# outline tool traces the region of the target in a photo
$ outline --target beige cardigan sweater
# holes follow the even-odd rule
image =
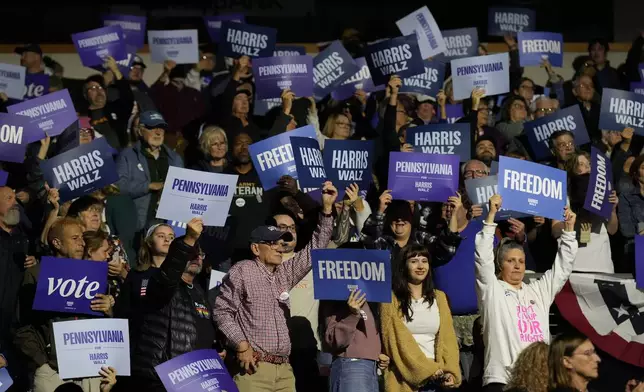
[[[383,351],[391,360],[391,366],[384,371],[385,392],[411,392],[419,390],[437,370],[441,369],[454,375],[456,387],[461,384],[461,377],[459,359],[459,350],[452,319],[446,296],[441,290],[435,290],[435,300],[438,306],[440,317],[439,332],[437,336],[435,349],[436,357],[435,361],[426,357],[407,328],[403,321],[403,315],[399,308],[399,302],[394,294],[390,304],[382,304],[380,314],[383,345]]]

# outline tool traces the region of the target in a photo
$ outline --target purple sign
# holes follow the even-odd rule
[[[424,72],[420,74],[408,77],[402,79],[402,85],[399,92],[416,93],[434,97],[435,97],[443,85],[445,70],[445,65],[443,62],[434,60],[423,60]]]
[[[22,116],[4,113],[0,113],[0,161],[23,163],[27,146],[30,141],[37,138],[37,134],[41,132],[36,128],[34,130],[34,125],[29,122],[29,119]]]
[[[449,196],[454,196],[458,188],[459,174],[459,155],[443,155],[403,152],[390,152],[388,189],[392,190],[391,194],[394,199],[421,201],[429,201],[446,202]]]
[[[96,294],[105,294],[107,290],[107,263],[93,261],[51,257],[47,256],[41,259],[39,276],[33,306],[33,310],[40,310],[58,312],[87,314],[100,316],[104,313],[91,311],[90,305]]]
[[[630,91],[637,94],[644,95],[644,82],[630,82]]]
[[[518,32],[518,43],[520,64],[522,67],[529,66],[538,66],[542,64],[543,60],[547,59],[552,66],[563,67],[563,39],[562,34],[547,32]]]
[[[5,170],[0,170],[0,187],[3,186],[5,186],[7,184],[8,176],[8,172],[4,171]]]
[[[638,66],[639,74],[642,82],[643,81],[644,83],[644,63],[639,63]]]
[[[413,76],[423,73],[424,69],[423,60],[418,45],[418,40],[415,34],[403,36],[381,42],[371,45],[366,48],[366,60],[369,67],[374,84],[378,85],[387,83],[390,76],[394,74],[402,78]]]
[[[30,123],[40,129],[43,133],[28,142],[34,142],[44,138],[48,135],[51,137],[57,136],[65,130],[70,125],[79,119],[77,115],[67,88],[46,95],[13,105],[7,107],[8,113],[31,117]]]
[[[281,106],[282,104],[281,98],[273,98],[269,99],[265,99],[261,100],[256,98],[253,107],[253,114],[257,116],[263,116],[267,114],[273,108]]]
[[[524,124],[524,130],[534,154],[535,160],[541,160],[549,158],[552,154],[550,150],[549,141],[550,135],[556,131],[561,130],[566,130],[571,131],[574,135],[574,140],[576,145],[582,145],[590,142],[590,140],[581,111],[578,105],[574,105],[564,109],[558,110],[552,113]]]
[[[493,36],[503,36],[507,34],[515,35],[520,32],[534,31],[536,23],[535,11],[527,8],[509,7],[492,7],[488,9],[488,35]]]
[[[307,55],[305,46],[291,45],[277,45],[273,53],[273,56],[294,56]]]
[[[226,14],[224,15],[204,16],[204,22],[209,35],[212,41],[216,43],[220,42],[221,38],[221,34],[222,22],[225,21],[240,23],[245,23],[245,18],[243,14]]]
[[[596,148],[592,146],[591,151],[591,169],[590,178],[587,190],[584,204],[584,208],[589,211],[608,220],[611,216],[613,209],[613,205],[608,201],[613,188],[613,176],[612,165],[610,160]]]
[[[455,154],[459,156],[461,162],[465,162],[471,158],[470,124],[466,123],[450,124],[439,123],[407,128],[406,136],[406,142],[414,146],[415,152],[422,152],[428,154],[443,154],[448,155]]]
[[[112,155],[112,149],[104,138],[99,138],[88,144],[84,144],[42,162],[41,166],[45,179],[51,187],[59,189],[61,203],[83,195],[91,193],[105,186],[115,183],[119,179],[117,170]]]
[[[318,188],[326,181],[327,177],[324,165],[324,160],[317,140],[306,137],[291,137],[290,139],[296,166],[297,176],[300,189],[309,188]]]
[[[348,79],[360,69],[349,53],[344,47],[340,41],[335,41],[313,59],[313,80],[315,84],[315,97],[323,97],[328,94],[343,82]]]
[[[169,392],[199,392],[203,391],[224,392],[240,392],[219,356],[216,350],[204,349],[190,352],[174,358],[155,367],[155,370],[162,382],[165,388]]]
[[[9,374],[7,369],[5,368],[1,368],[0,371],[0,392],[4,392],[8,390],[13,384],[13,381]]]
[[[126,45],[135,49],[139,49],[143,48],[145,40],[146,24],[146,17],[144,16],[127,15],[119,14],[102,15],[103,26],[112,26],[116,25],[121,26]]]
[[[28,100],[40,97],[49,93],[49,75],[42,73],[27,73],[25,76],[25,90],[24,100]]]
[[[120,25],[113,25],[80,33],[72,34],[72,40],[84,66],[91,67],[103,64],[106,58],[110,56],[119,61],[127,58],[127,51],[123,31]]]
[[[464,112],[463,109],[462,104],[458,103],[460,104],[446,104],[445,108],[447,116],[447,122],[450,123],[454,123],[464,116]]]
[[[445,58],[449,60],[455,58],[473,57],[478,55],[478,33],[476,27],[469,28],[446,30],[441,31],[447,49],[444,53]]]
[[[354,60],[359,69],[356,73],[344,81],[331,92],[331,97],[335,100],[343,100],[351,98],[357,90],[362,90],[366,92],[372,92],[384,89],[384,86],[374,86],[369,68],[364,57],[362,57]]]
[[[494,194],[498,194],[498,179],[497,175],[490,175],[485,177],[469,179],[464,181],[466,192],[468,197],[472,202],[472,204],[479,205],[483,208],[483,213],[479,219],[482,219],[487,216],[489,208],[489,200]],[[527,214],[519,213],[502,208],[495,216],[495,221],[503,221],[512,218],[522,218],[528,216]]]
[[[635,235],[635,265],[636,273],[635,271],[636,279],[636,287],[641,290],[644,289],[644,236],[640,235]]]
[[[368,189],[372,179],[372,166],[374,159],[374,140],[342,140],[326,139],[324,146],[324,164],[326,171],[328,180],[333,182],[339,192],[338,198],[344,195],[344,190],[351,184],[356,183],[360,189]]]
[[[255,78],[257,99],[279,98],[283,90],[289,89],[298,97],[308,97],[313,95],[313,70],[312,66],[313,60],[310,56],[306,55],[302,56],[265,57],[253,60],[253,71]]]
[[[599,123],[599,128],[605,130],[622,130],[627,127],[632,127],[639,135],[644,135],[644,96],[630,92],[621,90],[604,88],[602,94]]]
[[[272,56],[276,43],[277,30],[272,28],[234,22],[224,21],[221,26],[221,33],[220,52],[223,56],[236,58],[245,55],[251,57],[268,57]]]

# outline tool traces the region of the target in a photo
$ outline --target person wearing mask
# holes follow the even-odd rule
[[[203,159],[200,159],[191,169],[208,172],[217,173],[222,173],[228,164],[227,158],[228,148],[228,138],[225,131],[221,128],[213,125],[210,125],[205,127],[199,138],[198,142],[200,150],[203,155]]]
[[[434,288],[432,276],[431,255],[424,246],[412,243],[403,248],[399,255],[393,274],[392,286],[393,290],[392,303],[381,303],[380,318],[384,354],[391,358],[391,366],[384,370],[384,392],[421,391],[433,392],[458,387],[461,383],[461,374],[459,364],[459,351],[447,297],[443,292]]]
[[[552,133],[549,138],[549,146],[554,159],[548,163],[548,166],[555,167],[562,170],[565,170],[567,161],[574,156],[575,150],[575,144],[574,135],[571,131],[565,130],[559,130]]]
[[[510,372],[509,380],[505,390],[507,392],[548,392],[548,378],[549,376],[548,365],[549,345],[541,341],[538,341],[531,344],[520,352]]]
[[[126,148],[117,158],[116,163],[119,176],[118,185],[122,194],[129,195],[133,199],[136,206],[138,218],[137,229],[142,229],[156,220],[156,212],[166,177],[170,166],[183,167],[183,161],[177,153],[164,144],[165,132],[168,125],[160,113],[152,111],[141,113],[139,126],[137,132],[140,139],[134,146]]]
[[[593,390],[588,388],[588,384],[599,377],[599,365],[601,360],[592,343],[587,337],[576,332],[570,332],[558,336],[554,338],[550,345],[549,358],[549,391],[554,392],[564,392],[573,391],[592,392]]]
[[[629,86],[622,86],[622,77],[618,71],[610,65],[610,63],[607,58],[607,55],[610,49],[608,41],[602,38],[595,38],[588,43],[588,53],[594,64],[596,71],[595,77],[598,82],[598,92],[600,95],[604,88],[619,89],[627,88]]]
[[[235,350],[239,369],[230,369],[240,392],[249,392],[257,390],[295,392],[295,379],[289,361],[291,346],[287,324],[287,320],[290,308],[288,292],[311,270],[311,249],[326,248],[330,240],[332,232],[332,210],[338,192],[331,182],[325,182],[322,188],[322,209],[317,228],[310,243],[284,263],[282,253],[285,242],[292,241],[293,237],[291,233],[281,231],[273,226],[261,226],[253,230],[250,235],[250,247],[255,259],[241,261],[231,267],[220,288],[220,293],[215,302],[214,316],[217,324],[225,336],[230,347]]]
[[[91,124],[96,131],[105,137],[109,144],[114,148],[120,151],[128,145],[128,135],[127,133],[128,123],[134,102],[134,96],[128,82],[123,76],[116,62],[112,57],[108,57],[106,63],[107,70],[104,75],[94,75],[86,78],[83,87],[83,95],[88,103],[88,110],[87,115],[91,120]],[[118,91],[119,95],[118,99],[111,101],[107,100],[106,86],[110,84],[111,80]]]
[[[566,105],[567,107],[576,104],[580,107],[589,136],[593,140],[601,139],[601,136],[599,128],[599,119],[601,106],[600,103],[594,100],[595,89],[595,85],[592,77],[586,74],[579,74],[573,80],[573,93],[575,100],[571,103]]]
[[[485,219],[483,228],[475,237],[475,265],[476,289],[482,320],[482,328],[485,347],[485,360],[483,378],[483,391],[488,392],[502,391],[508,380],[507,369],[513,365],[522,349],[535,341],[549,342],[549,310],[557,293],[563,288],[571,273],[578,246],[574,232],[576,215],[568,207],[564,209],[565,223],[564,231],[560,239],[558,252],[552,268],[544,273],[540,279],[528,284],[523,283],[525,272],[525,253],[522,244],[504,238],[495,251],[493,246],[496,227],[494,220],[497,212],[501,209],[502,200],[499,195],[493,195],[489,202],[489,213]]]
[[[644,155],[641,155],[634,159],[630,166],[629,171],[628,186],[622,186],[622,191],[619,196],[619,203],[618,216],[620,225],[620,232],[626,241],[625,248],[625,257],[631,267],[634,265],[635,247],[634,239],[636,235],[644,235]]]

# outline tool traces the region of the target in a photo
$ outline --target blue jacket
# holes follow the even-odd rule
[[[146,158],[143,154],[142,145],[139,140],[134,146],[126,148],[121,152],[116,161],[119,178],[117,183],[122,194],[126,194],[131,196],[136,206],[138,217],[138,229],[143,229],[146,223],[150,200],[151,200],[150,192],[148,188],[150,183],[150,173]],[[169,165],[183,168],[183,162],[180,156],[174,151],[170,149],[165,145],[160,146],[168,156]]]

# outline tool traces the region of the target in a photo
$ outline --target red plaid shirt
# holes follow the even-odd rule
[[[279,266],[271,273],[259,260],[244,260],[237,263],[230,269],[220,288],[220,293],[217,297],[213,313],[217,326],[236,349],[242,341],[247,340],[257,353],[290,356],[291,346],[287,324],[287,319],[290,315],[290,303],[288,299],[280,299],[280,295],[288,292],[312,270],[310,249],[325,248],[328,244],[332,234],[333,217],[321,216],[318,227],[311,241],[306,247]]]

